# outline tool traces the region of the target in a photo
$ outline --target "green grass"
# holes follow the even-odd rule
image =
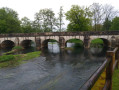
[[[66,42],[75,43],[79,43],[83,44],[83,42],[81,40],[77,39],[71,39]]]
[[[112,90],[119,90],[119,69],[115,69],[114,72],[112,80]]]
[[[0,62],[9,61],[10,60],[14,60],[16,58],[12,55],[2,55],[4,56],[0,56]]]
[[[13,55],[6,55],[0,56],[0,68],[12,66],[16,66],[23,63],[27,62],[27,60],[34,59],[32,58],[39,57],[41,52],[39,51],[35,51],[37,52],[33,52],[25,54]]]
[[[24,48],[20,46],[16,46],[11,49],[13,50],[22,50]]]
[[[98,38],[99,39],[95,39],[91,41],[91,44],[103,44],[103,40],[102,40]]]
[[[70,47],[66,47],[63,49],[68,50],[74,50],[74,48]]]
[[[21,50],[25,49],[24,48],[20,46],[16,46],[14,47],[13,47],[11,51],[4,53],[2,54],[4,55],[8,55],[13,54],[20,51]]]
[[[102,48],[103,46],[103,40],[102,40],[98,38],[99,39],[96,39],[92,40],[90,45],[92,46],[90,47],[95,47]]]

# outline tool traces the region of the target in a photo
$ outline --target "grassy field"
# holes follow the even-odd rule
[[[0,68],[11,66],[16,66],[20,64],[27,62],[26,61],[36,57],[39,57],[41,52],[39,51],[35,51],[37,52],[33,52],[25,54],[11,55],[6,55],[0,56]]]

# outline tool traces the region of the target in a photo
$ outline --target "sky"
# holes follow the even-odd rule
[[[19,15],[19,17],[20,19],[24,17],[28,17],[30,20],[34,20],[34,16],[36,12],[37,13],[40,9],[49,8],[51,8],[55,13],[56,15],[59,11],[60,6],[63,6],[64,12],[65,12],[69,10],[70,10],[71,6],[72,5],[87,6],[92,5],[94,3],[99,3],[104,5],[105,4],[109,4],[113,6],[116,10],[119,10],[119,0],[0,0],[0,8],[5,7],[11,8],[12,9],[16,11]]]

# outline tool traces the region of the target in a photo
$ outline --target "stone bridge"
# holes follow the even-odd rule
[[[94,31],[96,32],[92,31],[88,31],[86,32],[54,32],[38,33],[23,33],[7,34],[0,34],[0,46],[1,48],[5,47],[9,47],[21,45],[21,46],[26,47],[30,45],[32,40],[32,42],[34,42],[37,48],[47,47],[48,43],[48,41],[52,39],[57,41],[59,44],[60,48],[65,48],[67,41],[71,39],[79,39],[83,41],[83,44],[85,48],[89,48],[90,46],[90,42],[95,39],[99,38],[103,40],[104,41],[104,45],[109,46],[114,44],[114,43],[118,43],[119,37],[119,31]],[[111,44],[111,43],[113,40],[113,44]]]

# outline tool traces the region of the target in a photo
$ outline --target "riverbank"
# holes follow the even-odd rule
[[[98,80],[95,84],[91,90],[102,90],[105,84],[106,74],[106,69],[101,75]],[[115,69],[114,72],[112,79],[112,90],[118,90],[119,88],[119,69]]]
[[[114,72],[112,80],[112,90],[118,90],[119,88],[119,69],[115,69]]]
[[[11,55],[6,55],[0,56],[0,68],[11,66],[16,66],[20,64],[27,62],[26,61],[36,57],[39,57],[41,52],[39,51],[35,51],[37,52],[32,52],[25,54]]]

